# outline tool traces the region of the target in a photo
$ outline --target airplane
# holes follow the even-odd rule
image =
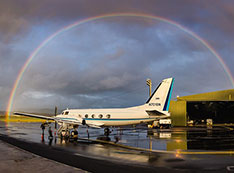
[[[108,127],[124,126],[129,125],[134,125],[144,123],[148,123],[153,122],[160,119],[170,117],[170,113],[168,112],[170,103],[173,86],[174,82],[174,78],[167,78],[162,81],[158,86],[153,93],[149,98],[145,104],[139,106],[124,108],[119,108],[97,109],[69,109],[65,110],[60,114],[52,117],[41,115],[32,114],[20,112],[14,112],[15,115],[19,115],[26,116],[54,121],[60,125],[60,127],[57,132],[59,134],[62,130],[66,130],[72,127],[83,125],[90,127],[98,128],[105,127],[108,129]]]

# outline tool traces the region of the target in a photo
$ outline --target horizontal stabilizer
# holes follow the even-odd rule
[[[36,118],[48,120],[55,120],[55,117],[52,117],[41,115],[32,114],[20,112],[14,112],[14,115],[18,115],[31,117]]]

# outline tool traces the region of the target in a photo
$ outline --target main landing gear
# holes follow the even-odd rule
[[[104,131],[104,136],[108,137],[110,133],[111,133],[109,128],[105,128]]]
[[[104,135],[97,137],[98,140],[109,141],[111,140],[109,136],[111,132],[109,128],[105,128],[104,131]]]

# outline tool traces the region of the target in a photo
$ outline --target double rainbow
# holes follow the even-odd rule
[[[8,120],[12,107],[16,91],[23,76],[25,71],[32,61],[36,56],[40,50],[46,46],[48,42],[49,42],[56,37],[61,34],[73,28],[88,22],[94,21],[100,19],[115,17],[135,17],[149,19],[161,21],[176,27],[177,28],[188,34],[198,41],[211,52],[220,64],[222,67],[224,72],[227,76],[230,81],[231,84],[234,88],[234,80],[231,73],[229,69],[220,55],[216,52],[213,47],[206,42],[206,41],[196,34],[195,33],[176,22],[169,19],[157,16],[149,15],[150,14],[132,13],[111,13],[113,14],[108,14],[92,17],[77,21],[58,30],[47,38],[32,52],[19,72],[19,73],[15,81],[12,89],[10,95],[6,111],[6,120]]]

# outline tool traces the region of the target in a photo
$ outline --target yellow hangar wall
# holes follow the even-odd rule
[[[171,113],[171,117],[173,126],[187,126],[187,102],[200,101],[234,101],[234,89],[229,89],[231,90],[227,90],[212,92],[199,94],[193,95],[188,96],[178,97],[176,101],[171,101],[169,110]]]

